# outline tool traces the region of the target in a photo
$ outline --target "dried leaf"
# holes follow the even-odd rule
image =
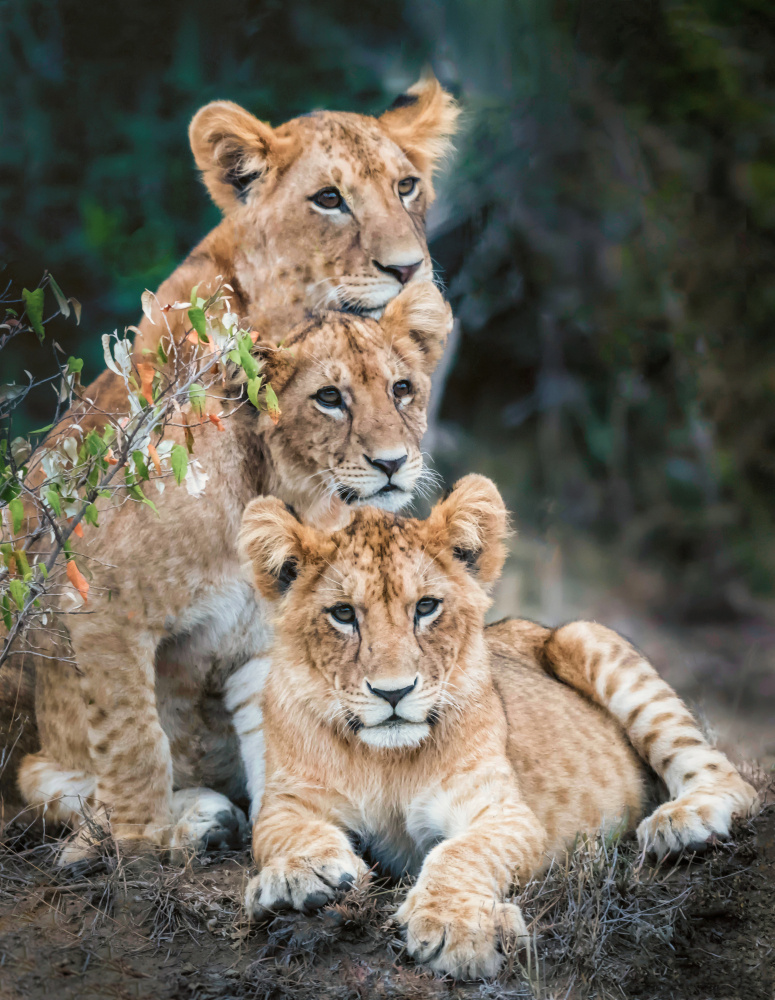
[[[208,414],[209,420],[217,427],[219,431],[225,431],[225,427],[222,422],[219,416],[211,413],[212,414]]]
[[[160,459],[156,447],[152,444],[148,443],[148,453],[153,463],[157,474],[161,476],[162,470]]]
[[[140,391],[149,404],[153,403],[153,380],[156,370],[153,365],[146,363],[137,363],[137,369],[141,378],[141,384]]]
[[[145,290],[141,296],[141,302],[143,313],[152,325],[156,325],[152,317],[152,313],[155,302],[155,297],[151,291]]]
[[[79,538],[83,538],[84,534],[83,527],[80,522],[75,524],[73,528],[73,534]]]
[[[53,277],[54,276],[49,275],[49,284],[57,301],[58,306],[61,313],[65,318],[68,318],[70,314],[70,303]]]
[[[70,559],[67,564],[67,575],[70,582],[79,593],[85,604],[89,590],[89,585],[77,566],[74,560]]]

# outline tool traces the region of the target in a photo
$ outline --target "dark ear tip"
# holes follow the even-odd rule
[[[417,95],[409,94],[405,93],[398,96],[386,110],[391,111],[396,110],[416,104],[419,99]]]

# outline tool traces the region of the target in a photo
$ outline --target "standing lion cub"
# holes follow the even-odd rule
[[[471,474],[422,521],[370,509],[357,510],[348,527],[329,537],[301,523],[275,498],[254,499],[244,514],[240,547],[252,563],[258,590],[280,602],[273,659],[263,698],[267,789],[253,833],[253,850],[260,872],[249,884],[245,902],[252,916],[283,908],[317,909],[368,870],[350,842],[352,833],[389,872],[420,872],[396,918],[405,928],[409,953],[439,972],[466,978],[494,975],[500,963],[499,940],[523,938],[527,931],[520,909],[506,898],[512,888],[537,872],[579,832],[635,825],[646,806],[646,770],[614,717],[536,667],[539,662],[586,680],[591,695],[610,706],[674,796],[637,827],[642,847],[662,853],[727,833],[732,815],[747,812],[757,797],[726,758],[707,744],[683,704],[627,642],[602,627],[579,622],[553,631],[519,620],[484,628],[489,589],[503,565],[507,517],[502,499],[491,481]]]

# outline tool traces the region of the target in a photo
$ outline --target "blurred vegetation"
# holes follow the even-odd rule
[[[432,248],[463,326],[460,350],[445,389],[441,417],[453,432],[438,451],[439,466],[450,478],[474,468],[494,474],[526,526],[560,539],[581,534],[609,544],[622,561],[652,562],[664,572],[666,606],[683,615],[738,613],[771,593],[775,582],[775,336],[775,7],[767,0],[604,0],[405,0],[389,5],[370,0],[327,0],[136,3],[118,10],[91,0],[4,0],[0,8],[0,255],[9,276],[30,282],[44,265],[85,305],[79,342],[64,341],[65,349],[86,358],[85,379],[100,370],[99,334],[136,321],[140,291],[157,285],[218,218],[196,178],[186,139],[186,123],[201,103],[227,96],[274,122],[319,106],[378,112],[413,78],[427,59],[464,102],[468,127],[432,218]]]

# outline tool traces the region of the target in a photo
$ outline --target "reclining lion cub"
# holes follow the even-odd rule
[[[205,785],[235,799],[261,800],[263,766],[260,719],[244,699],[261,686],[269,637],[266,609],[241,575],[236,543],[243,508],[256,493],[272,492],[303,510],[324,496],[354,505],[367,501],[394,510],[408,503],[424,469],[420,444],[425,428],[431,376],[451,327],[451,311],[434,285],[412,283],[387,306],[380,321],[332,311],[298,326],[285,338],[283,350],[262,341],[255,347],[279,396],[282,415],[277,425],[237,397],[225,400],[224,433],[207,424],[197,429],[196,454],[211,476],[206,492],[196,499],[183,490],[167,489],[157,500],[159,517],[137,503],[100,509],[100,532],[89,532],[72,544],[94,570],[87,613],[68,616],[67,623],[80,677],[70,664],[47,663],[37,673],[37,716],[43,749],[24,758],[18,779],[25,802],[46,808],[48,819],[80,825],[85,808],[107,808],[114,837],[162,844],[236,843],[240,814],[223,795],[190,788]],[[63,861],[75,860],[88,845],[78,841],[63,854]]]
[[[253,853],[261,871],[247,886],[246,904],[251,915],[284,908],[317,909],[368,869],[347,836],[354,834],[390,872],[420,872],[396,918],[405,928],[409,953],[437,971],[467,978],[494,975],[500,963],[498,940],[527,933],[520,909],[506,898],[511,888],[537,872],[581,832],[636,824],[646,807],[646,771],[616,719],[536,667],[541,660],[597,679],[589,686],[626,722],[628,735],[645,751],[674,796],[637,827],[642,846],[661,852],[727,833],[731,817],[750,808],[756,796],[723,755],[709,747],[685,707],[649,665],[618,635],[597,625],[577,623],[552,631],[518,620],[484,628],[488,591],[502,568],[507,519],[502,499],[489,479],[466,476],[424,522],[366,509],[356,512],[348,528],[329,537],[299,522],[274,498],[253,500],[244,516],[240,547],[252,561],[257,587],[268,596],[281,597],[272,667],[265,688],[266,791],[253,836]]]

